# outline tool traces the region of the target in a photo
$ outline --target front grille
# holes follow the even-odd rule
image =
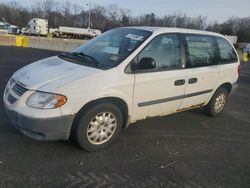
[[[7,100],[8,98],[8,101],[12,104],[16,102],[18,100],[10,94],[9,93]]]
[[[15,103],[28,89],[25,88],[16,82],[11,78],[10,82],[9,83],[9,87],[8,92],[6,89],[6,94],[8,102],[11,104]]]
[[[12,87],[12,91],[19,96],[21,96],[28,90],[17,83],[14,83],[16,84]]]

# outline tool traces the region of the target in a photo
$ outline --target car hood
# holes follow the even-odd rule
[[[13,79],[26,88],[32,90],[37,90],[49,92],[56,88],[68,83],[74,80],[94,74],[99,72],[103,70],[101,70],[72,63],[61,59],[56,56],[47,58],[28,65],[19,70],[13,75]]]

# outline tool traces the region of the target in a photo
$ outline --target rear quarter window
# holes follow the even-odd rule
[[[233,47],[232,46],[227,40],[223,38],[217,37],[216,40],[218,44],[219,52],[219,59],[220,63],[233,63],[238,61],[237,56],[235,52]]]

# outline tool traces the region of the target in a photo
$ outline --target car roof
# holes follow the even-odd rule
[[[170,32],[177,33],[190,33],[207,35],[220,36],[224,36],[218,33],[206,31],[191,29],[176,28],[172,27],[160,27],[144,26],[131,26],[133,27],[129,27],[127,28],[131,28],[143,30],[150,31],[154,33],[172,33]]]

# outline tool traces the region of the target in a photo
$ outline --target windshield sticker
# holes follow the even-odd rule
[[[119,56],[113,55],[110,57],[110,60],[117,61],[119,60]]]
[[[142,36],[134,34],[127,34],[125,37],[132,39],[132,40],[141,41],[144,39],[144,36]]]

